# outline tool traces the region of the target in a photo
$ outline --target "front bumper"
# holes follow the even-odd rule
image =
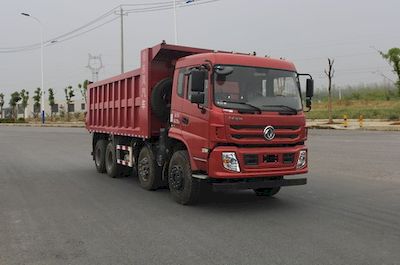
[[[245,180],[233,182],[220,182],[212,183],[213,189],[214,191],[229,190],[237,190],[250,189],[271,188],[275,188],[279,187],[288,186],[305,185],[307,182],[306,178],[300,178],[296,179],[266,179],[250,181],[245,181]]]
[[[289,175],[304,174],[308,172],[307,161],[304,167],[300,168],[297,168],[297,162],[300,151],[308,149],[303,145],[291,147],[271,147],[249,148],[240,148],[233,146],[221,146],[216,148],[211,152],[208,165],[208,175],[210,178],[221,179],[237,179],[256,178],[260,178],[280,176]],[[235,172],[228,170],[223,167],[222,156],[222,152],[235,152],[237,158],[239,162],[240,172]],[[250,154],[258,158],[258,163],[255,165],[246,164],[245,160],[245,156]],[[293,161],[290,163],[285,163],[284,158],[285,154],[293,154]],[[276,161],[271,162],[269,161],[265,161],[265,156],[272,156],[276,157]]]

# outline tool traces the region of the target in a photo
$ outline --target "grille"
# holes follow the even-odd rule
[[[254,165],[258,165],[259,161],[258,160],[258,155],[256,154],[244,154],[244,159],[245,165],[254,166]]]
[[[293,153],[285,153],[283,156],[283,163],[286,164],[292,164],[294,162],[294,158],[295,154]]]
[[[265,140],[263,132],[265,125],[230,125],[230,128],[236,132],[232,132],[231,137],[239,140],[244,139],[248,139]],[[299,136],[298,133],[300,126],[273,126],[275,129],[275,139],[295,139]]]
[[[238,139],[253,138],[257,138],[264,139],[264,136],[259,134],[231,134],[232,138]],[[286,138],[293,139],[297,138],[298,135],[297,134],[283,135],[276,134],[275,138],[288,139]]]
[[[264,162],[269,163],[273,163],[278,162],[278,155],[270,154],[268,155],[264,155]]]
[[[230,127],[233,129],[237,130],[250,129],[263,129],[267,126],[263,125],[231,125]],[[276,129],[282,129],[293,130],[297,130],[301,127],[299,126],[272,126]]]

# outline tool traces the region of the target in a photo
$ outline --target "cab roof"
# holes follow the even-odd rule
[[[285,60],[253,56],[253,55],[240,54],[221,52],[209,52],[207,53],[202,53],[188,56],[180,58],[177,63],[176,68],[179,68],[196,65],[203,64],[210,60],[212,64],[238,65],[257,67],[279,69],[291,71],[297,71],[293,63]]]

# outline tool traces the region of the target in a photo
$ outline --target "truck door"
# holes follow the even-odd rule
[[[183,69],[179,69],[175,71],[175,76],[177,76],[176,80],[174,80],[174,86],[172,87],[176,87],[176,92],[173,91],[171,108],[171,112],[170,121],[172,125],[172,129],[175,135],[176,134],[181,135],[181,127],[182,107],[186,100],[185,98],[185,94],[186,80],[187,78],[185,74],[186,73],[186,69],[184,67]]]
[[[183,137],[189,146],[192,157],[199,169],[206,171],[207,169],[207,165],[209,141],[209,104],[210,100],[209,89],[209,77],[207,76],[205,80],[205,103],[200,106],[190,101],[191,93],[190,83],[191,79],[191,74],[186,74],[184,85],[184,99],[182,103],[180,122],[182,134]]]

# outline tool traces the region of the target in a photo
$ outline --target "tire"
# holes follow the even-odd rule
[[[106,172],[105,161],[105,154],[107,142],[104,140],[98,140],[96,143],[94,150],[94,155],[93,153],[96,169],[99,173],[104,173]]]
[[[176,151],[172,156],[169,166],[168,182],[170,191],[172,196],[175,201],[179,203],[184,205],[188,205],[193,204],[197,202],[200,196],[201,182],[198,180],[192,177],[192,173],[190,163],[189,156],[187,151],[182,150],[180,151]]]
[[[161,174],[160,169],[156,163],[154,154],[150,148],[145,145],[141,150],[139,154],[138,163],[138,169],[137,173],[139,181],[140,186],[144,189],[149,190],[155,190],[160,187],[161,179]]]
[[[106,171],[109,176],[113,178],[119,177],[121,175],[121,171],[116,161],[116,149],[113,143],[111,142],[109,142],[106,149],[105,156],[105,165]]]
[[[151,97],[151,102],[152,112],[162,121],[168,121],[170,113],[171,106],[172,80],[171,78],[166,78],[160,81],[153,87]]]

